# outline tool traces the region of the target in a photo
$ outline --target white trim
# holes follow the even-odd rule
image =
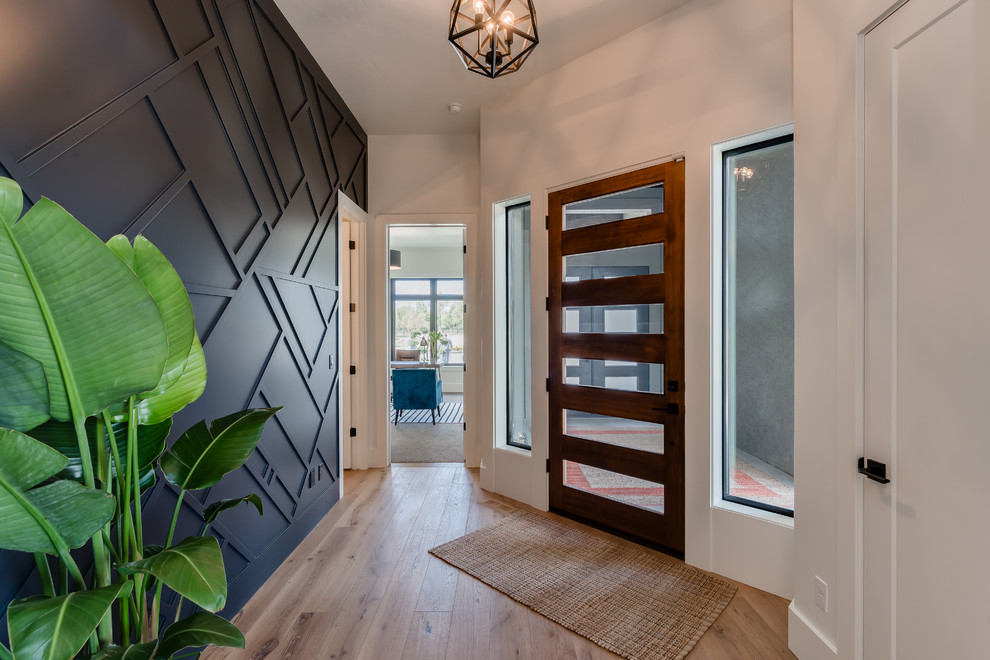
[[[833,660],[839,657],[836,645],[829,640],[806,619],[798,610],[792,602],[788,608],[788,647],[794,654],[802,660]]]
[[[352,376],[347,373],[348,365],[338,364],[339,386],[348,387],[350,392],[351,422],[358,431],[357,438],[352,440],[343,428],[343,396],[338,397],[338,429],[340,440],[340,458],[343,462],[343,442],[351,442],[350,469],[365,469],[369,467],[371,456],[371,439],[373,429],[369,413],[368,381],[362,365],[370,363],[367,354],[370,347],[364,340],[366,336],[370,309],[367,278],[358,275],[357,308],[351,334],[351,363],[358,367],[356,374]],[[337,213],[338,229],[346,222],[350,223],[350,239],[355,241],[356,249],[349,256],[352,262],[350,273],[360,272],[361,265],[368,259],[368,214],[342,191],[338,191],[338,208]],[[343,339],[342,324],[344,311],[338,314],[338,356],[343,357],[342,344]],[[338,284],[343,287],[342,259],[338,258]],[[340,250],[349,250],[348,245],[341,241]]]

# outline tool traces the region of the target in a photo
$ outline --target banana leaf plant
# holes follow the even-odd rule
[[[206,381],[206,365],[187,292],[169,261],[146,238],[117,236],[104,243],[53,201],[43,198],[22,215],[23,193],[13,180],[0,178],[0,549],[34,554],[44,593],[8,604],[6,613],[10,649],[0,643],[0,660],[56,660],[76,658],[148,660],[174,658],[190,647],[209,645],[244,647],[244,637],[236,627],[218,615],[226,600],[226,578],[220,547],[207,528],[222,511],[246,502],[262,513],[261,499],[255,494],[214,503],[205,512],[201,535],[175,540],[176,520],[186,492],[210,488],[228,473],[241,467],[257,446],[266,422],[279,408],[246,409],[211,422],[198,422],[167,448],[173,415],[203,394]],[[145,544],[141,494],[154,484],[159,473],[179,491],[164,546]],[[162,592],[166,585],[180,596],[174,622],[160,630]],[[88,580],[73,551],[86,545],[91,549],[94,567]],[[180,619],[184,599],[202,609]]]

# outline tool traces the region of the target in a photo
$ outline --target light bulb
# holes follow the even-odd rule
[[[500,20],[503,25],[507,27],[511,27],[513,25],[515,18],[514,14],[510,11],[507,10],[502,13]]]
[[[484,3],[480,0],[476,0],[474,3],[474,10],[476,14],[480,14],[483,12],[484,8]]]
[[[495,25],[494,22],[490,21],[485,25],[486,30],[490,33],[489,34],[493,33],[495,29]]]

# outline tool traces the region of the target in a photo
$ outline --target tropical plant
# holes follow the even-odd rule
[[[435,362],[439,360],[438,347],[447,345],[449,341],[441,332],[435,331],[430,331],[423,336],[428,341],[430,353],[429,360]]]
[[[242,465],[256,447],[266,422],[279,408],[248,409],[189,429],[166,449],[174,414],[199,397],[205,388],[206,367],[188,295],[171,263],[146,239],[115,236],[105,244],[56,203],[43,198],[22,216],[23,193],[13,180],[0,178],[0,548],[34,554],[44,594],[10,603],[6,609],[10,649],[0,644],[0,660],[93,658],[143,660],[176,657],[183,649],[211,644],[244,647],[241,631],[217,614],[226,600],[226,577],[218,541],[206,531],[219,513],[245,501],[263,512],[258,495],[220,501],[207,508],[201,534],[174,542],[176,522],[186,491],[208,488]],[[180,491],[164,546],[145,544],[141,495],[155,483],[158,472]],[[180,596],[174,622],[160,631],[162,591],[166,585]],[[89,545],[94,566],[89,581],[72,550]],[[183,599],[204,610],[180,619]]]

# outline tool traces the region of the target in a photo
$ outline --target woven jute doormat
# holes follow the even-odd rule
[[[728,582],[653,551],[582,530],[543,515],[519,511],[495,524],[431,549],[430,553],[572,631],[623,657],[646,660],[678,660],[686,656],[730,601],[737,588]]]

